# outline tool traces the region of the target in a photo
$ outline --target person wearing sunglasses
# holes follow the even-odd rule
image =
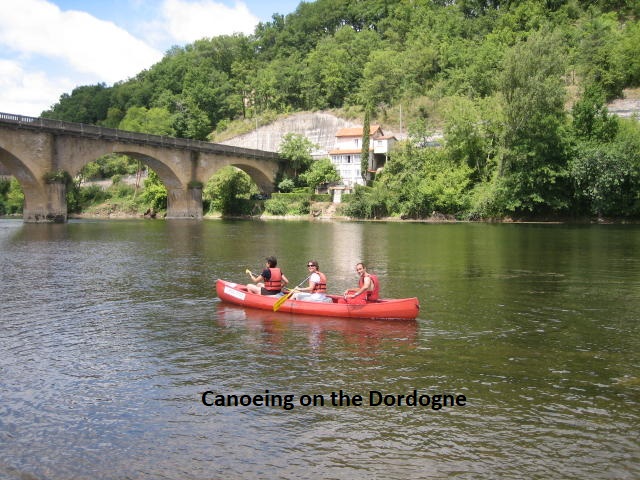
[[[296,300],[322,302],[333,302],[326,294],[327,288],[327,279],[325,274],[319,271],[319,263],[315,260],[311,260],[307,262],[307,268],[310,274],[309,279],[309,283],[307,287],[300,288],[296,289],[299,290],[292,296]]]

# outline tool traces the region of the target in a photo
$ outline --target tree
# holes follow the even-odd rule
[[[74,89],[70,95],[65,93],[60,98],[59,102],[55,104],[52,108],[42,113],[42,117],[59,119],[65,121],[89,124],[95,124],[100,120],[106,118],[110,103],[111,90],[103,83],[86,86],[80,86]]]
[[[311,153],[315,145],[308,139],[302,135],[294,133],[286,133],[283,137],[279,150],[280,156],[288,162],[290,167],[293,171],[294,175],[293,175],[296,180],[300,171],[305,169],[310,165],[313,160]]]
[[[175,128],[177,137],[188,138],[199,140],[206,140],[211,130],[211,125],[208,117],[206,113],[200,109],[192,99],[187,97],[179,99],[176,105],[176,112],[174,116],[174,120],[173,127]]]
[[[578,200],[583,202],[585,213],[600,216],[624,216],[638,213],[640,201],[638,194],[640,183],[640,177],[638,169],[628,157],[615,146],[608,146],[592,144],[583,144],[579,149],[578,153],[571,163],[570,168],[571,178],[575,181]]]
[[[371,52],[375,52],[380,40],[378,34],[370,30],[356,31],[350,27],[346,26],[339,29],[333,36],[322,39],[313,51],[307,55],[302,79],[304,88],[303,93],[309,101],[308,108],[332,108],[339,107],[352,98],[358,90],[362,79],[362,74],[366,65],[370,65],[369,56]]]
[[[625,80],[625,56],[621,47],[623,39],[621,35],[615,13],[597,14],[595,10],[590,10],[585,19],[581,22],[580,29],[581,38],[578,47],[579,70],[587,84],[595,83],[601,86],[608,100],[621,96]],[[637,45],[635,54],[637,57]]]
[[[210,211],[218,211],[225,215],[245,213],[246,205],[245,200],[249,199],[254,184],[248,174],[237,168],[232,166],[228,166],[221,169],[208,181],[203,190],[203,199],[210,204]]]
[[[141,195],[144,202],[156,211],[165,210],[167,209],[168,192],[165,186],[163,185],[158,176],[153,170],[150,170],[148,177],[144,182],[144,189]]]
[[[526,213],[533,214],[559,212],[568,206],[568,187],[566,175],[567,147],[568,140],[565,133],[566,117],[564,108],[565,92],[563,79],[564,67],[562,61],[564,57],[561,38],[556,35],[540,32],[533,35],[525,42],[516,46],[506,55],[500,85],[503,97],[504,125],[504,136],[502,140],[499,173],[509,193],[504,207],[506,211],[519,214]]]
[[[361,175],[365,183],[368,179],[368,174],[370,155],[370,124],[371,108],[369,103],[365,107],[365,112],[364,116],[362,141],[360,161],[361,163]]]
[[[591,84],[586,86],[582,96],[573,107],[572,111],[573,119],[573,127],[576,137],[587,140],[596,140],[604,142],[609,142],[616,136],[618,129],[618,121],[616,116],[609,115],[605,102],[605,94],[602,88],[597,84]]]
[[[486,181],[490,179],[495,167],[496,147],[499,141],[499,131],[502,129],[500,107],[495,98],[474,100],[469,98],[456,96],[444,100],[446,116],[444,129],[445,145],[448,158],[458,165],[465,164],[473,170],[473,177],[475,181]]]
[[[640,127],[636,120],[621,120],[617,125],[617,135],[607,143],[588,138],[578,139],[575,153],[569,164],[571,178],[575,185],[576,213],[603,216],[627,216],[638,215],[640,210]]]
[[[162,108],[154,108],[148,109],[144,107],[130,107],[118,126],[121,130],[125,130],[142,133],[147,133],[157,135],[172,136],[176,135],[172,125],[173,121],[170,112]]]
[[[7,178],[0,177],[0,215],[13,214],[21,213],[24,205],[24,194],[22,188],[17,179],[13,177]]]
[[[327,158],[324,158],[313,162],[308,170],[300,175],[300,179],[306,183],[309,188],[314,189],[321,185],[340,181],[341,178],[331,160]]]

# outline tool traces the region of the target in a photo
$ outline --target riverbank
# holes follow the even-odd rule
[[[409,219],[397,217],[385,217],[374,219],[365,219],[345,216],[336,214],[326,215],[272,215],[264,214],[257,216],[224,216],[220,214],[209,214],[203,216],[203,220],[215,220],[228,219],[270,221],[333,221],[387,223],[465,223],[530,224],[585,224],[640,224],[640,219],[632,218],[586,217],[564,217],[516,218],[510,217],[470,220],[461,220],[449,215],[436,214],[427,218],[417,219]],[[162,220],[166,218],[163,213],[154,217],[141,214],[131,214],[119,211],[98,214],[92,213],[81,213],[69,214],[68,219],[95,219],[114,220],[137,219]],[[21,218],[21,216],[6,216],[1,218]]]
[[[311,213],[303,215],[271,215],[264,213],[260,215],[224,216],[220,214],[207,214],[203,216],[203,220],[238,219],[267,221],[271,220],[304,221],[340,221],[394,223],[530,223],[557,224],[640,224],[640,218],[591,217],[571,217],[567,216],[551,217],[513,217],[491,218],[472,220],[457,219],[452,215],[441,214],[436,212],[429,217],[419,219],[403,218],[395,216],[372,219],[357,218],[341,215],[335,205],[324,202],[319,202],[311,205]],[[152,212],[142,213],[121,209],[118,204],[105,203],[94,208],[89,212],[73,213],[68,214],[68,219],[92,219],[115,220],[138,219],[161,220],[166,219],[166,212],[151,215]],[[14,214],[12,215],[0,215],[0,219],[21,219],[22,215]]]

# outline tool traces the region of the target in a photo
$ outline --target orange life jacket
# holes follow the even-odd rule
[[[366,297],[367,301],[374,301],[379,299],[379,283],[377,275],[368,273],[365,274],[368,276],[373,284],[373,290],[366,290]],[[364,284],[364,276],[359,277],[359,287],[361,288]]]
[[[321,272],[317,271],[316,273],[320,276],[320,283],[316,283],[313,288],[312,293],[326,293],[327,289],[327,285],[326,284],[327,280],[325,275]]]
[[[264,289],[271,291],[281,291],[282,287],[282,273],[280,268],[268,268],[271,273],[270,279],[264,279]]]

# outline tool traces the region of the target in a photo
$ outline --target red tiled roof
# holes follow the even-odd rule
[[[337,131],[336,137],[363,137],[363,127],[351,127],[349,128],[344,128]],[[381,128],[379,125],[370,125],[370,135],[372,135]]]

